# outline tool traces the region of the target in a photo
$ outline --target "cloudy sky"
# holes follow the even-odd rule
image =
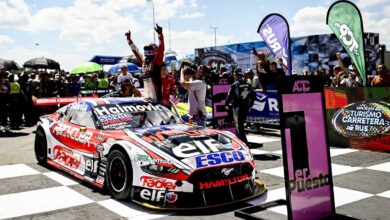
[[[79,63],[87,61],[95,55],[110,55],[123,56],[131,53],[124,36],[126,30],[131,30],[135,42],[140,48],[145,44],[153,41],[153,32],[152,5],[145,0],[0,0],[0,57],[15,60],[21,65],[30,58],[43,56],[52,58],[58,61],[63,69],[68,70]],[[164,28],[166,46],[168,50],[168,23],[170,22],[171,48],[182,55],[194,53],[194,48],[214,46],[214,32],[209,26],[217,27],[217,41],[218,45],[262,40],[256,31],[261,20],[270,13],[279,13],[286,17],[290,25],[291,37],[308,35],[330,33],[330,29],[325,23],[327,10],[334,1],[327,0],[200,0],[154,0],[156,22]],[[353,3],[358,4],[363,16],[364,28],[366,32],[380,32],[380,42],[390,47],[390,0],[357,0]]]

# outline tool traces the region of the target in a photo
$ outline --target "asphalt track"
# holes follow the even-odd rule
[[[280,138],[276,130],[264,130],[259,134],[250,134],[249,141],[256,143],[263,142],[264,146],[253,150],[261,179],[267,184],[268,192],[262,196],[250,201],[225,208],[183,213],[153,211],[139,206],[131,202],[121,202],[114,200],[108,195],[104,195],[91,186],[80,182],[76,179],[60,171],[45,168],[37,165],[33,151],[34,127],[16,131],[9,137],[0,137],[0,219],[12,218],[19,219],[154,219],[158,218],[167,219],[236,219],[233,212],[235,209],[278,199],[285,198]],[[336,211],[341,214],[347,215],[362,219],[389,219],[390,213],[390,154],[333,147],[331,149]],[[286,219],[286,206],[278,206],[256,214],[256,216],[266,219]]]

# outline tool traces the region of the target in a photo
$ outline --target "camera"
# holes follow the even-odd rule
[[[189,61],[182,61],[180,66],[179,71],[180,71],[185,68],[189,69],[193,72],[195,72],[197,68],[196,65]]]

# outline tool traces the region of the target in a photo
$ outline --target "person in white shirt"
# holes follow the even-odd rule
[[[121,66],[121,74],[118,76],[117,81],[116,90],[118,90],[120,88],[121,84],[127,80],[130,80],[128,81],[133,82],[133,78],[134,79],[131,73],[128,73],[128,69],[126,65],[125,64]]]
[[[202,126],[206,125],[207,114],[205,102],[206,96],[207,85],[203,79],[202,81],[203,66],[199,66],[196,71],[188,67],[184,67],[181,71],[181,83],[182,87],[189,91],[188,99],[189,109],[189,114],[193,117],[193,121],[197,123],[198,125]]]
[[[262,89],[262,86],[258,77],[257,74],[255,74],[250,68],[245,71],[245,76],[247,79],[247,83],[251,85],[254,90],[257,89]]]

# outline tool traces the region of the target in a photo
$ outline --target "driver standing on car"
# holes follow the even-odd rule
[[[125,34],[129,45],[139,63],[141,63],[143,72],[144,73],[143,77],[144,87],[144,97],[148,99],[149,98],[158,102],[161,103],[162,99],[162,90],[161,92],[162,81],[160,71],[160,67],[163,62],[164,52],[164,45],[163,28],[156,24],[155,30],[158,34],[159,46],[153,43],[144,46],[144,53],[145,57],[143,60],[141,54],[136,46],[133,42],[130,31]]]

